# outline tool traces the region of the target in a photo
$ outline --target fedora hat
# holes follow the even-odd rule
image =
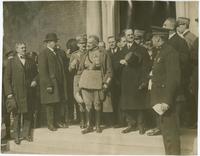
[[[58,36],[54,33],[48,33],[45,38],[44,42],[51,41],[55,41],[60,40],[56,37]]]

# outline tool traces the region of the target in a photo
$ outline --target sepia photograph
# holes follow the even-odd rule
[[[199,1],[178,1],[106,0],[99,0],[27,1],[7,1],[2,2],[2,40],[1,55],[2,59],[1,104],[1,154],[42,154],[65,155],[198,155],[198,64],[199,26],[198,22],[199,10]]]

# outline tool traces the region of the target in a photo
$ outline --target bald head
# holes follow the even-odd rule
[[[175,31],[176,27],[176,19],[174,18],[167,18],[163,24],[163,28],[169,29]]]

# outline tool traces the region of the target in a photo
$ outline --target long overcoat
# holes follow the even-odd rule
[[[41,102],[42,104],[57,103],[61,102],[63,100],[67,100],[67,81],[66,77],[67,71],[67,67],[66,67],[62,57],[61,53],[57,52],[54,54],[50,49],[46,48],[44,50],[39,53],[38,62],[39,74],[40,82]],[[53,88],[53,92],[52,93],[48,93],[47,91],[47,87],[51,87]]]
[[[165,43],[157,53],[157,55],[155,58],[153,66],[152,75],[153,73],[152,80],[151,99],[151,105],[153,106],[159,103],[165,103],[171,106],[171,108],[174,104],[174,102],[176,95],[177,90],[180,84],[180,76],[181,72],[180,70],[179,55],[177,51],[169,45]]]
[[[121,70],[121,96],[120,105],[123,111],[124,110],[130,110],[145,109],[147,108],[146,99],[145,101],[147,90],[147,86],[143,86],[142,89],[139,89],[142,84],[147,82],[148,74],[148,67],[149,57],[148,53],[145,48],[140,46],[135,43],[134,42],[130,48],[129,49],[126,45],[121,53],[121,57],[118,58],[122,59],[126,58],[127,54],[128,54],[132,53],[131,57],[127,60],[128,65],[120,65],[122,69]]]
[[[191,67],[191,63],[189,49],[186,41],[177,34],[176,34],[170,38],[167,43],[170,45],[178,52],[180,61],[181,77],[181,84],[180,89],[178,94],[183,93],[184,90],[188,88],[189,83],[192,69]]]
[[[35,63],[31,59],[27,58],[25,60],[25,64],[23,65],[20,60],[18,56],[19,55],[14,55],[12,58],[8,59],[7,64],[5,68],[4,81],[5,95],[7,96],[10,94],[14,95],[17,105],[17,109],[18,113],[26,113],[34,110],[34,104],[36,92],[35,88],[33,88],[31,87],[31,83],[32,81],[36,81],[38,72],[37,71],[37,67]]]
[[[113,74],[112,65],[110,57],[105,51],[101,51],[100,56],[101,68],[103,76],[103,83],[107,83],[109,78],[111,80],[112,80]],[[102,107],[103,112],[113,112],[113,110],[111,98],[110,88],[109,88],[105,95],[105,98],[103,102],[102,101],[103,105],[103,109]],[[88,54],[89,53],[85,53],[82,57],[80,61],[80,63],[78,71],[77,75],[78,74],[79,75],[81,75],[81,74],[85,68],[84,65],[86,58]],[[108,86],[110,86],[111,81],[109,81]],[[94,49],[97,50],[99,49]]]

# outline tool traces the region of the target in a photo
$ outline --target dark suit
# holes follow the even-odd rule
[[[20,135],[20,119],[22,114],[23,116],[24,121],[23,128],[22,137],[26,137],[30,135],[30,131],[32,118],[32,114],[34,110],[34,102],[33,102],[36,97],[36,89],[31,87],[31,82],[36,79],[37,71],[37,67],[36,65],[31,59],[25,58],[25,64],[23,65],[20,60],[18,55],[15,55],[13,58],[9,59],[5,68],[4,83],[5,93],[6,97],[11,94],[13,95],[16,101],[17,105],[17,112],[14,113],[14,133],[15,137],[19,137]]]
[[[177,116],[175,107],[175,103],[176,93],[178,88],[180,84],[180,70],[179,57],[178,52],[169,45],[165,43],[161,46],[161,47],[154,61],[153,68],[152,72],[153,72],[152,80],[151,97],[151,101],[152,107],[157,104],[160,103],[165,103],[169,105],[169,109],[161,116],[160,117],[160,124],[164,142],[165,150],[166,154],[180,154],[180,142],[179,129],[177,121]]]
[[[38,63],[40,82],[41,103],[46,105],[47,111],[47,120],[49,127],[50,125],[54,125],[54,121],[59,122],[61,120],[59,111],[61,106],[61,103],[65,102],[67,99],[67,86],[66,75],[67,67],[63,61],[63,59],[62,54],[58,51],[52,51],[48,48],[46,48],[41,52],[39,53],[38,62]],[[51,87],[54,91],[51,93],[47,91],[47,87]]]
[[[147,108],[146,101],[145,102],[147,90],[147,86],[143,85],[143,86],[144,87],[140,88],[143,83],[144,85],[147,81],[148,72],[147,67],[147,63],[149,58],[148,53],[145,48],[140,46],[135,43],[134,42],[130,48],[129,49],[126,45],[121,53],[120,59],[124,59],[125,58],[128,64],[127,66],[123,65],[121,65],[121,98],[120,103],[121,109],[125,111],[126,118],[129,125],[133,125],[135,122],[132,116],[138,113],[137,117],[138,123],[139,126],[143,127],[144,121],[144,117],[143,110]],[[129,59],[126,59],[128,55],[129,55]],[[135,109],[137,113],[132,112],[134,111]]]
[[[119,48],[116,47],[114,50],[108,49],[107,52],[111,59],[113,71],[113,78],[111,84],[111,93],[113,108],[113,122],[116,124],[123,124],[122,112],[120,106],[119,106],[121,86],[120,79],[120,72],[119,68],[116,67],[116,65],[120,60],[119,61],[119,56],[121,52]]]
[[[189,48],[190,57],[191,61],[192,68],[191,72],[192,71],[190,79],[191,79],[190,82],[191,94],[191,98],[189,102],[191,104],[185,109],[189,110],[188,116],[192,121],[189,122],[193,124],[197,121],[197,113],[198,95],[198,40],[197,36],[192,33],[189,31],[187,31],[187,32],[183,34],[183,36],[187,43]]]

